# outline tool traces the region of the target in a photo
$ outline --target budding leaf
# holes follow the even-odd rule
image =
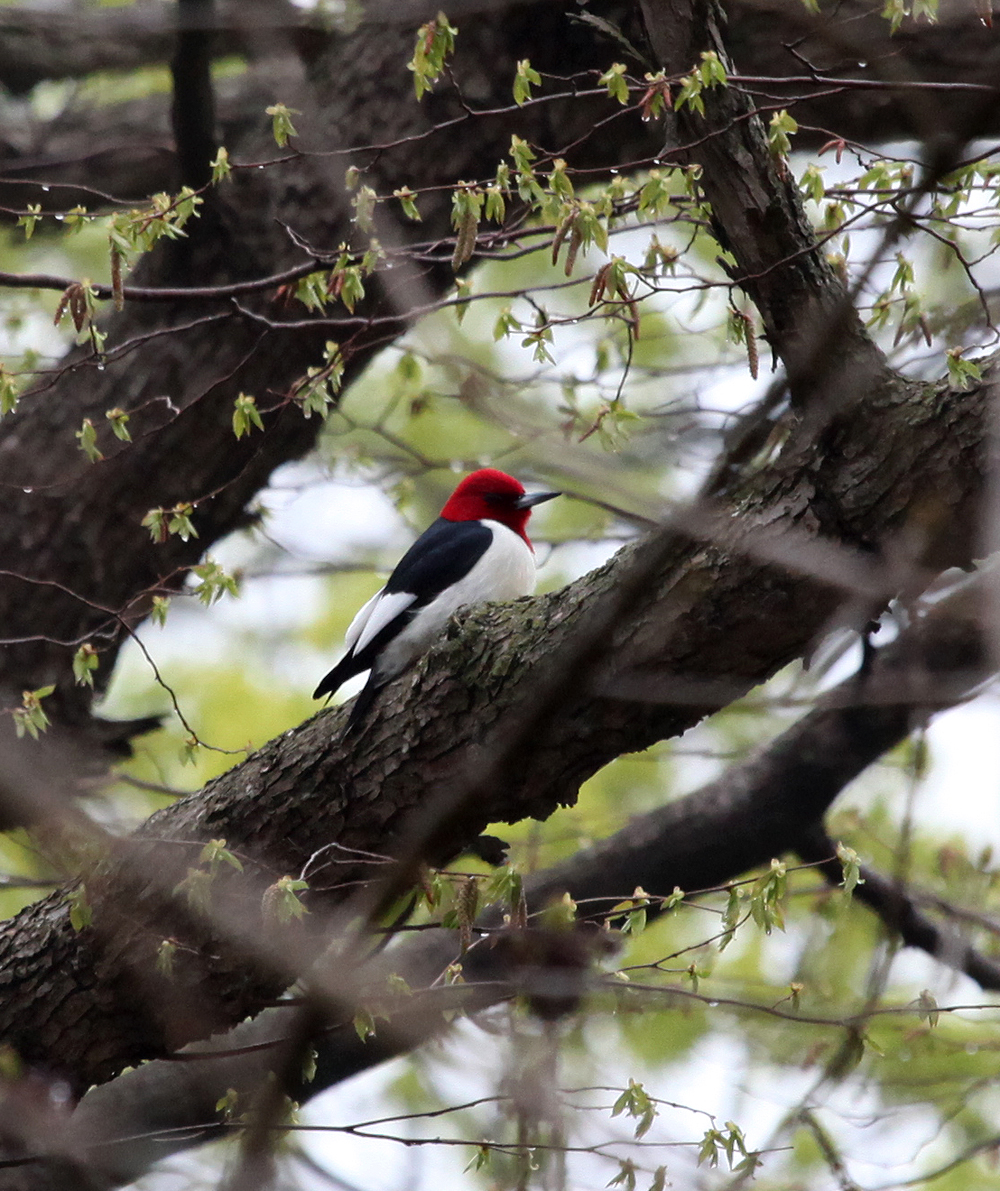
[[[93,464],[105,458],[96,445],[96,430],[91,419],[85,418],[79,431],[74,432],[80,448]]]
[[[73,671],[75,680],[78,685],[85,685],[93,687],[93,673],[99,666],[99,657],[94,647],[88,643],[84,643],[76,652],[73,659]]]
[[[289,137],[298,135],[291,119],[292,115],[299,114],[298,110],[289,108],[284,103],[278,103],[266,108],[266,114],[272,117],[272,131],[274,139],[278,146],[283,148],[287,145]]]

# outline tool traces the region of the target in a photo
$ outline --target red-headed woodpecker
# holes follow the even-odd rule
[[[332,694],[349,678],[370,669],[371,675],[352,709],[348,724],[354,725],[371,705],[379,689],[418,658],[439,635],[452,615],[460,608],[486,601],[515,599],[533,592],[536,568],[533,548],[526,532],[531,508],[560,494],[552,491],[528,495],[519,480],[491,467],[474,472],[459,483],[436,520],[407,551],[384,586],[358,612],[345,635],[346,656],[320,681],[313,698]]]

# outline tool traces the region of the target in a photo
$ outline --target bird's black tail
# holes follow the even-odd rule
[[[313,698],[333,695],[342,684],[368,667],[364,665],[359,666],[357,658],[348,655],[325,676],[314,691]],[[377,678],[373,669],[364,687],[357,697],[350,711],[346,729],[349,733],[357,726],[367,713],[386,680]]]
[[[367,715],[377,696],[385,684],[385,680],[377,680],[373,671],[353,704],[348,719],[346,731],[351,733]]]
[[[364,670],[367,666],[357,666],[357,660],[349,653],[325,675],[313,693],[313,698],[315,699],[334,694],[340,686],[350,678]]]

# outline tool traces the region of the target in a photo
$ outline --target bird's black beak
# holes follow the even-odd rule
[[[539,504],[552,499],[563,494],[560,492],[543,492],[534,494],[525,494],[516,499],[514,503],[514,508],[520,510],[529,509]]]

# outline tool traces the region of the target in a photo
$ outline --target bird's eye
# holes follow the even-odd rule
[[[485,492],[483,495],[483,499],[490,503],[497,504],[501,504],[507,502],[510,498],[507,493],[489,492]]]

